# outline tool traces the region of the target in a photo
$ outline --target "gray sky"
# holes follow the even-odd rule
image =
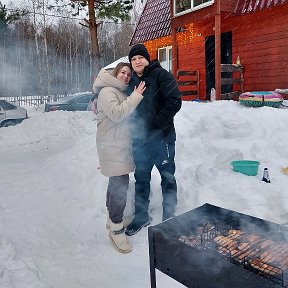
[[[3,4],[8,5],[6,4],[10,4],[8,3],[12,1],[9,0],[1,0],[0,2]],[[17,0],[13,2],[19,2]]]
[[[0,0],[1,3],[6,5],[8,7],[15,6],[20,3],[21,3],[21,0],[12,0],[14,1],[8,0]]]

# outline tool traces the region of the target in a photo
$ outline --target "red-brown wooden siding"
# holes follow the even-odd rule
[[[174,26],[175,27],[183,26],[187,25],[191,23],[196,23],[206,21],[210,19],[215,15],[216,11],[216,5],[214,4],[210,6],[209,6],[204,9],[200,9],[195,11],[191,13],[185,14],[181,16],[177,17],[174,17],[172,20],[172,30]],[[214,22],[214,17],[213,20]]]
[[[206,100],[206,66],[205,61],[206,63],[205,56],[205,37],[209,35],[214,35],[213,27],[212,23],[206,23],[197,26],[202,35],[200,36],[196,36],[193,38],[193,42],[188,44],[184,44],[178,43],[178,70],[195,70],[199,71],[199,94],[201,100]]]
[[[284,4],[271,9],[267,9],[253,13],[240,16],[226,15],[222,15],[222,32],[232,31],[232,62],[235,63],[238,55],[240,56],[241,62],[244,67],[244,87],[245,91],[273,90],[277,88],[288,88],[288,16],[288,4]],[[199,70],[200,74],[200,93],[201,99],[205,99],[206,89],[205,50],[205,37],[213,34],[214,18],[211,18],[210,25],[206,24],[200,30],[203,36],[195,37],[193,43],[186,45],[178,44],[179,70]]]
[[[223,29],[227,29],[234,26],[233,35],[232,59],[235,60],[239,54],[242,64],[244,67],[244,85],[245,91],[266,90],[273,90],[276,88],[285,88],[288,84],[288,20],[288,5],[284,4],[273,9],[268,9],[251,14],[239,17],[232,17],[228,22],[223,25]]]
[[[235,8],[238,2],[238,0],[221,0],[221,11],[229,12],[231,13],[235,11]]]
[[[202,36],[195,36],[192,43],[185,44],[178,41],[177,44],[178,48],[178,65],[177,70],[195,70],[199,71],[199,94],[201,100],[206,100],[206,77],[205,54],[205,36],[214,34],[213,28],[214,26],[214,16],[216,12],[216,5],[214,4],[204,9],[200,9],[182,16],[173,18],[172,21],[172,29],[179,27],[187,26],[192,23],[195,23],[194,28],[198,35],[200,32]]]
[[[184,44],[178,41],[178,65],[177,70],[195,70],[199,71],[199,94],[201,100],[206,100],[206,76],[205,43],[205,37],[210,35],[214,35],[214,16],[216,12],[216,5],[212,5],[204,9],[197,10],[191,14],[187,14],[180,17],[177,17],[172,20],[172,29],[176,29],[176,27],[181,26],[188,26],[193,21],[194,25],[194,29],[196,29],[198,35],[193,38],[192,43]],[[190,33],[188,31],[183,33]]]
[[[265,9],[259,10],[253,13],[248,13],[237,16],[231,13],[222,12],[221,29],[222,32],[232,31],[232,62],[235,63],[238,55],[240,57],[241,63],[244,67],[244,87],[245,91],[273,90],[277,88],[288,88],[288,16],[288,3]],[[188,14],[172,19],[172,28],[187,26],[193,22],[194,27],[198,28],[198,35],[193,38],[192,43],[177,43],[178,65],[177,70],[199,70],[200,86],[199,84],[200,99],[206,100],[206,75],[205,52],[205,37],[214,35],[214,6],[210,7],[196,11],[192,14]],[[150,51],[153,58],[157,55],[157,49]],[[181,34],[177,33],[178,37]]]

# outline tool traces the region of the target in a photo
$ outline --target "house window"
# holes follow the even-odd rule
[[[187,10],[191,10],[191,0],[176,0],[175,2],[176,6],[175,4],[176,10],[176,14],[179,13],[180,13]]]
[[[175,15],[179,14],[181,15],[192,11],[195,10],[203,8],[213,4],[214,2],[214,0],[174,0],[174,13]]]
[[[170,72],[172,72],[172,46],[168,46],[168,47],[159,48],[158,51],[158,59],[160,63],[163,68]]]

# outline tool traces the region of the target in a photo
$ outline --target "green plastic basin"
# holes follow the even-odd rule
[[[237,161],[232,161],[231,164],[235,172],[239,172],[246,175],[250,176],[254,176],[258,174],[258,169],[260,164],[259,161],[247,160],[239,160]]]

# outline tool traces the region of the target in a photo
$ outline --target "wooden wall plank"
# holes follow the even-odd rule
[[[222,14],[221,25],[222,32],[232,31],[232,62],[236,63],[237,56],[240,56],[241,63],[244,67],[244,87],[245,91],[273,90],[277,88],[288,88],[288,82],[288,3],[239,16],[234,15],[228,11],[238,1],[230,0],[221,0],[222,8],[228,12]],[[205,38],[214,34],[214,16],[215,10],[212,6],[207,8],[172,19],[172,29],[179,26],[190,25],[199,30],[197,34],[190,38],[189,31],[185,31],[183,34],[177,33],[177,45],[178,65],[177,70],[195,70],[199,71],[199,93],[201,101],[206,99],[206,74],[205,51]]]

